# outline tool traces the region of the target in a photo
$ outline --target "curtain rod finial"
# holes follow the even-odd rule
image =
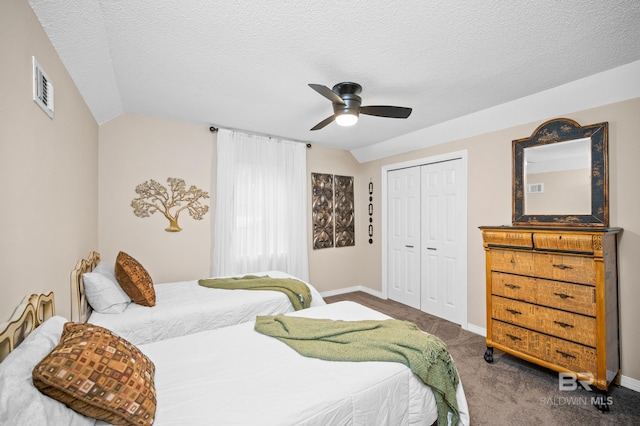
[[[209,130],[211,131],[209,132],[216,133],[218,132],[218,128],[214,127],[215,126],[210,126]]]

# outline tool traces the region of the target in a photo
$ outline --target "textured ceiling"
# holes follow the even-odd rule
[[[273,0],[254,2],[198,0],[182,1],[135,0],[28,0],[99,125],[126,112],[204,123],[354,150],[498,105],[640,60],[640,0],[536,0],[517,1],[403,0],[299,1]],[[342,128],[333,123],[315,133],[308,129],[333,113],[330,102],[308,87],[308,82],[330,86],[342,81],[353,81],[362,85],[363,105],[396,105],[414,108],[408,120],[362,116],[356,127]]]

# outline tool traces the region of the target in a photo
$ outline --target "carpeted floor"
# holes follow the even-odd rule
[[[581,389],[573,391],[560,390],[557,373],[495,350],[493,365],[484,361],[483,356],[486,349],[484,337],[465,330],[455,324],[393,301],[381,299],[362,292],[355,292],[324,298],[329,303],[345,300],[351,300],[372,308],[398,319],[410,321],[419,326],[422,330],[440,337],[447,345],[457,366],[469,405],[472,425],[578,425],[582,426],[601,425],[640,425],[640,393],[626,388],[613,386],[609,395],[612,402],[609,413],[601,413],[591,403],[591,398],[597,394]]]

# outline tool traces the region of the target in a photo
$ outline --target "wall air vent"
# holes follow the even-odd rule
[[[49,117],[53,119],[54,105],[54,91],[52,83],[48,77],[34,57],[32,57],[33,63],[33,101],[40,106],[42,110],[46,112]]]
[[[528,184],[527,187],[527,192],[530,193],[543,193],[544,191],[544,184],[542,183],[537,183],[535,184]]]

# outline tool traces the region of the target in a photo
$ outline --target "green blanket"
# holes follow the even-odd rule
[[[459,417],[456,396],[456,390],[459,380],[456,368],[445,345],[439,338],[423,332],[413,323],[394,319],[379,321],[374,320],[348,321],[304,318],[279,315],[275,316],[257,316],[255,330],[260,333],[277,338],[304,356],[333,361],[375,361],[398,362],[405,364],[427,385],[431,387],[436,400],[438,411],[438,425],[448,425],[448,412],[452,413],[452,424],[457,426]]]
[[[304,283],[298,280],[289,278],[272,278],[268,276],[261,276],[247,275],[242,277],[203,279],[198,280],[199,285],[206,287],[222,289],[270,290],[282,292],[286,294],[295,310],[300,310],[310,307],[312,297],[309,287]]]

